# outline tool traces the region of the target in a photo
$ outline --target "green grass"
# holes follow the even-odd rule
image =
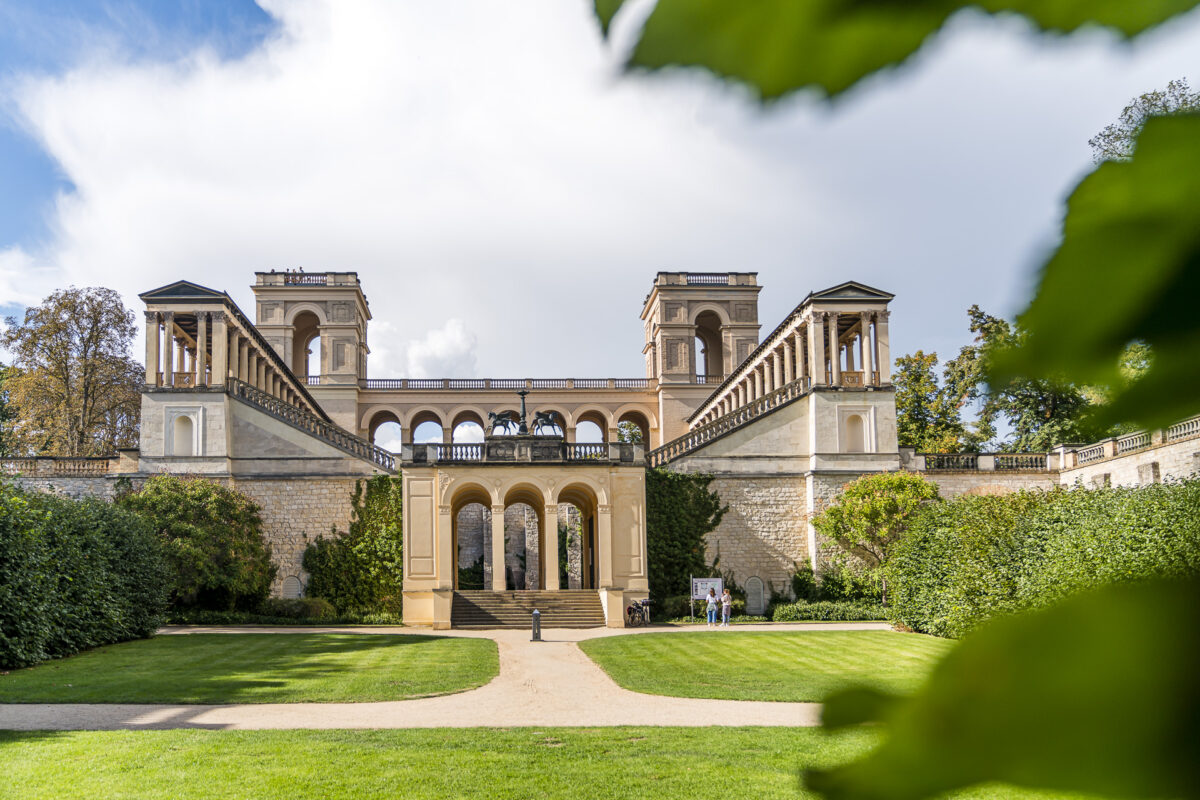
[[[498,673],[498,652],[491,640],[412,635],[345,634],[191,634],[165,636],[107,646],[29,668],[0,674],[0,702],[49,703],[197,703],[201,704],[383,701],[451,693],[484,685]]]
[[[814,797],[799,790],[800,769],[841,763],[866,752],[876,734],[862,731],[830,736],[813,729],[733,728],[502,729],[456,729],[373,731],[169,731],[34,733],[0,733],[0,798],[89,798],[154,800],[187,797],[241,799],[279,798],[447,800],[451,798],[583,798],[671,800]],[[988,788],[957,796],[963,798],[1062,798],[999,788]]]
[[[885,631],[742,632],[718,630],[690,633],[645,634],[599,638],[581,642],[579,646],[623,688],[645,693],[684,697],[747,700],[793,701],[820,701],[832,691],[854,685],[868,685],[891,692],[910,692],[920,684],[936,661],[953,647],[953,642],[933,637]]]

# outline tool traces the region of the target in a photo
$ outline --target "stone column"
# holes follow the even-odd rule
[[[884,385],[891,383],[891,372],[890,345],[888,333],[888,324],[889,312],[885,310],[876,313],[876,340],[878,356],[878,369],[880,377],[880,383]]]
[[[169,311],[163,314],[163,332],[165,348],[163,363],[164,378],[163,385],[168,386],[174,386],[175,335],[174,330],[174,313]]]
[[[544,567],[545,582],[544,586],[547,591],[558,591],[560,587],[558,539],[558,505],[546,505],[544,512],[544,533],[543,537],[544,549],[542,556]]]
[[[854,348],[852,343],[847,343],[844,347],[846,355],[846,365],[847,371],[855,371],[855,357]]]
[[[194,378],[194,386],[199,387],[207,384],[206,373],[208,330],[208,312],[197,312],[197,339]]]
[[[443,445],[449,445],[453,443],[452,437],[453,435],[453,430],[449,426],[445,426],[442,430],[443,441],[442,441]]]
[[[838,331],[838,318],[839,316],[837,312],[829,312],[827,325],[829,332],[829,346],[831,369],[831,384],[836,386],[841,384],[841,374],[840,349]]]
[[[861,321],[861,349],[862,367],[864,371],[864,385],[875,385],[873,377],[874,368],[873,347],[870,333],[871,319],[871,312],[862,312]]]
[[[824,347],[825,337],[825,313],[820,311],[812,311],[809,322],[809,361],[812,381],[812,385],[825,385],[827,381]]]
[[[772,354],[773,384],[773,389],[779,389],[784,385],[783,354],[783,349],[776,349]]]
[[[597,516],[597,541],[596,554],[598,561],[599,589],[610,589],[614,587],[612,526],[611,505],[599,505]]]
[[[795,378],[795,374],[794,370],[795,362],[794,353],[792,343],[790,338],[785,338],[783,345],[783,376],[784,382],[789,384],[793,382]]]
[[[564,427],[565,442],[572,444],[576,443],[577,429],[575,426]]]
[[[146,368],[145,383],[151,386],[157,386],[159,381],[159,345],[161,336],[158,313],[153,311],[145,311],[145,318],[146,325],[145,332],[145,364]]]
[[[756,400],[764,395],[764,380],[763,371],[760,365],[755,367],[753,373],[754,377],[753,394],[752,400]]]
[[[505,518],[505,507],[501,504],[491,505],[491,531],[492,539],[491,543],[492,559],[492,590],[498,592],[506,591],[506,557],[504,516]]]
[[[798,326],[793,334],[794,341],[795,361],[795,374],[796,378],[801,379],[809,376],[806,370],[805,345],[803,335],[803,326]]]

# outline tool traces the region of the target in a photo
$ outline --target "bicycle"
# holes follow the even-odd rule
[[[640,602],[635,601],[628,606],[627,611],[627,620],[630,627],[646,626],[650,624],[650,609],[651,601],[647,599]]]

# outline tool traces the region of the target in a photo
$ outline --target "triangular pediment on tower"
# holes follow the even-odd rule
[[[888,302],[895,298],[893,294],[853,281],[848,281],[821,291],[814,292],[807,297],[807,301],[866,300],[874,300],[884,302]]]
[[[165,286],[140,294],[139,298],[145,301],[180,300],[193,300],[216,301],[228,299],[226,294],[185,280],[180,280]]]

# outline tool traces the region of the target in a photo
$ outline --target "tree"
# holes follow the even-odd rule
[[[233,489],[204,479],[159,475],[151,478],[139,492],[130,493],[117,502],[140,514],[153,526],[162,542],[173,573],[172,601],[176,608],[199,608],[217,610],[255,610],[268,594],[277,569],[271,562],[271,550],[265,540],[258,506],[247,496]]]
[[[1153,117],[1163,116],[1192,111],[1200,111],[1200,92],[1192,92],[1185,77],[1169,82],[1165,90],[1154,90],[1133,98],[1120,114],[1116,122],[1107,126],[1087,143],[1092,147],[1095,161],[1099,164],[1109,160],[1126,161],[1132,158],[1138,137],[1147,121]]]
[[[896,370],[894,378],[899,446],[914,447],[918,452],[939,453],[961,452],[964,448],[965,430],[956,400],[939,382],[935,374],[938,358],[936,353],[926,354],[920,350],[913,354],[896,359]]]
[[[859,559],[869,571],[876,572],[887,562],[893,547],[902,539],[914,517],[925,506],[940,499],[937,485],[918,474],[907,472],[868,474],[849,483],[828,508],[812,519],[813,526],[821,533],[838,544],[843,550]],[[886,604],[886,582],[881,580],[883,599]]]
[[[12,444],[20,451],[49,455],[86,456],[111,455],[117,448],[137,447],[141,389],[144,381],[144,366],[128,356],[135,329],[133,314],[126,309],[117,293],[107,288],[71,288],[50,294],[41,305],[27,308],[21,323],[9,316],[8,329],[0,337],[0,343],[16,356],[5,383],[15,419],[12,424]]]
[[[306,593],[329,601],[340,613],[386,611],[398,612],[400,608],[403,576],[402,547],[402,481],[387,475],[380,475],[357,483],[352,500],[352,522],[345,535],[334,531],[330,538],[320,537],[306,548],[302,563],[310,575]],[[482,581],[482,562],[477,568]]]
[[[618,443],[643,443],[643,437],[641,428],[633,422],[629,421],[622,421],[617,424],[618,438]]]
[[[651,594],[661,609],[663,598],[690,593],[690,576],[708,576],[713,568],[707,560],[704,536],[718,526],[726,510],[717,494],[709,489],[713,476],[690,473],[678,473],[663,469],[647,470],[646,489],[647,515],[647,560]]]
[[[959,406],[978,400],[982,403],[971,433],[964,437],[978,450],[996,437],[996,420],[1004,419],[1013,432],[1009,437],[994,443],[998,449],[1014,452],[1044,452],[1060,444],[1092,441],[1108,432],[1094,421],[1095,404],[1089,399],[1087,390],[1058,378],[1037,378],[1011,377],[999,380],[991,376],[992,360],[997,353],[1020,345],[1026,335],[1018,326],[984,312],[976,304],[968,310],[970,332],[975,334],[974,343],[961,349],[959,356],[947,364],[945,375],[947,390],[957,394]]]
[[[15,417],[15,413],[10,401],[7,382],[10,375],[10,368],[0,363],[0,457],[12,456],[16,452],[14,448],[12,428]]]

